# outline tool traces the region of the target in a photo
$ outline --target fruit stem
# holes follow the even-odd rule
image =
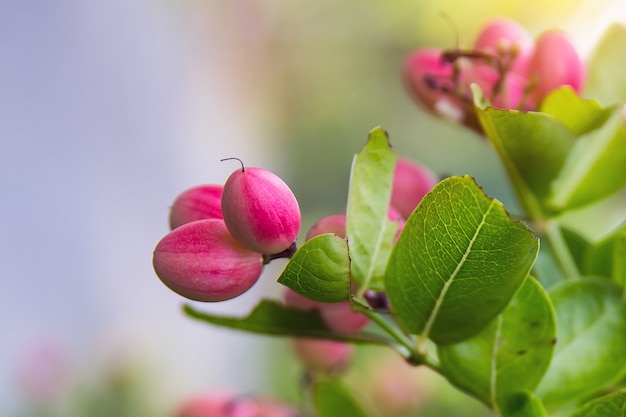
[[[242,168],[242,172],[245,172],[245,168],[244,164],[242,160],[236,157],[230,157],[226,158],[220,159],[220,163],[221,162],[229,160],[236,160],[240,162]]]
[[[263,260],[263,264],[265,265],[272,261],[272,260],[282,258],[291,258],[296,251],[297,251],[297,247],[296,242],[294,242],[286,249],[280,252],[273,254],[263,254],[262,256]]]
[[[426,356],[416,350],[414,344],[407,335],[399,331],[396,327],[391,324],[380,315],[372,310],[361,302],[353,298],[353,306],[355,310],[365,315],[376,324],[397,342],[401,346],[391,345],[408,363],[415,366],[422,365],[433,365],[427,360]]]

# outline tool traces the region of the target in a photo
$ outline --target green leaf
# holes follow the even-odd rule
[[[550,93],[543,101],[541,105],[540,111],[551,115],[565,125],[574,135],[579,136],[599,127],[605,122],[612,112],[612,108],[602,108],[600,104],[597,100],[586,100],[577,95],[571,87],[565,86]]]
[[[363,332],[353,335],[344,335],[332,332],[326,325],[320,316],[317,310],[301,310],[296,308],[288,307],[274,301],[262,300],[248,316],[242,318],[234,317],[227,317],[200,312],[189,305],[183,307],[185,314],[189,317],[215,325],[256,333],[278,336],[287,336],[328,339],[355,343],[390,344],[389,340],[384,337]]]
[[[505,400],[500,413],[501,417],[547,417],[547,414],[540,399],[526,392],[520,392],[522,393],[517,393],[510,396]]]
[[[440,363],[445,375],[453,384],[474,395],[492,409],[498,409],[508,401],[509,397],[518,392],[532,392],[549,366],[553,351],[556,332],[554,313],[549,299],[540,284],[530,275],[501,314],[477,335],[461,343],[437,348]]]
[[[592,400],[579,407],[571,417],[626,417],[626,390],[623,390]]]
[[[348,300],[350,295],[349,283],[350,275],[350,258],[346,240],[330,233],[316,236],[305,242],[294,254],[278,279],[280,283],[285,285],[299,294],[316,301],[325,302],[338,302]]]
[[[392,308],[404,330],[412,334],[422,334],[422,340],[429,338],[440,345],[455,343],[477,334],[504,309],[527,275],[537,255],[539,243],[524,224],[512,220],[499,201],[487,197],[471,176],[448,178],[440,182],[425,197],[407,221],[390,257],[386,273],[387,292]]]
[[[591,246],[590,242],[578,232],[567,227],[561,227],[561,231],[567,247],[579,270],[585,274],[584,259],[586,254]]]
[[[476,112],[486,135],[496,150],[513,184],[519,199],[527,213],[541,218],[546,209],[544,201],[549,194],[552,181],[556,178],[576,140],[576,135],[561,122],[551,115],[537,112],[521,112],[514,110],[502,110],[487,106],[483,102],[482,94],[479,89],[474,88],[474,99]]]
[[[611,104],[626,101],[626,74],[624,71],[624,62],[626,62],[626,27],[622,24],[616,23],[609,27],[596,46],[589,61],[586,85],[584,92],[585,97],[593,97],[606,104]]]
[[[553,288],[549,292],[555,310],[557,323],[557,341],[551,365],[538,387],[536,393],[547,404],[558,404],[574,401],[597,392],[623,376],[626,371],[626,312],[621,297],[621,289],[608,280],[587,278],[581,280],[566,282]]]
[[[392,247],[394,238],[397,231],[397,225],[388,219],[388,213],[394,169],[397,156],[396,152],[391,149],[387,134],[382,128],[378,127],[370,132],[368,141],[364,147],[354,158],[351,171],[347,211],[346,230],[352,263],[351,268],[352,276],[361,286],[362,292],[369,288],[379,291],[384,290],[383,283],[384,270]]]
[[[548,202],[552,209],[559,211],[580,207],[594,202],[613,194],[626,184],[626,131],[624,127],[624,121],[620,109],[615,109],[611,117],[600,127],[578,138],[561,171],[551,184]]]
[[[316,410],[316,417],[367,417],[367,415],[352,396],[350,392],[337,380],[323,380],[315,384],[313,396]]]
[[[617,284],[623,287],[626,285],[626,222],[624,222],[607,236],[592,245],[589,246],[583,256],[583,271],[587,274],[600,276],[613,279]]]

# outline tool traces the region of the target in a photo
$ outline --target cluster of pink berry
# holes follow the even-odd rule
[[[242,168],[232,173],[224,185],[202,185],[186,190],[176,198],[170,212],[170,225],[172,230],[157,244],[153,256],[153,265],[156,273],[163,283],[178,294],[193,300],[210,302],[227,300],[242,294],[256,283],[269,259],[283,252],[293,250],[300,229],[301,217],[298,202],[290,189],[278,176],[264,169],[244,167],[242,162]]]
[[[170,210],[170,231],[156,246],[153,256],[153,264],[156,273],[163,283],[178,294],[196,301],[222,301],[238,296],[251,288],[261,275],[264,264],[277,257],[289,257],[294,253],[301,220],[299,205],[290,188],[276,175],[264,169],[243,167],[232,173],[223,186],[213,184],[196,186],[185,191],[176,198]],[[397,222],[399,235],[405,222],[424,196],[438,181],[437,176],[425,166],[401,156],[396,163],[388,215],[390,220]],[[368,324],[367,317],[352,310],[350,302],[328,303],[313,301],[285,287],[284,305],[302,310],[316,310],[329,329],[341,335],[356,334]],[[349,362],[354,348],[349,344],[328,340],[300,338],[293,340],[294,351],[306,368],[312,372],[335,373],[344,369]],[[305,241],[325,233],[333,233],[341,238],[346,238],[346,214],[342,213],[326,216],[318,220],[307,232]],[[385,294],[365,294],[374,308],[387,308]]]
[[[477,122],[472,103],[471,84],[476,83],[493,106],[505,109],[536,110],[543,99],[553,90],[563,86],[569,86],[578,93],[582,90],[586,74],[586,68],[566,34],[560,30],[549,30],[544,32],[534,41],[524,28],[511,20],[501,18],[490,21],[479,32],[472,49],[459,49],[445,50],[433,48],[418,49],[410,54],[405,61],[403,77],[410,92],[416,101],[435,114],[449,118],[477,129]]]

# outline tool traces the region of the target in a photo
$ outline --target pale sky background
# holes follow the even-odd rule
[[[37,343],[54,343],[67,351],[78,370],[124,352],[161,367],[158,372],[167,375],[165,399],[205,386],[221,384],[252,390],[262,387],[255,354],[271,346],[267,339],[204,326],[184,318],[178,309],[183,300],[160,284],[151,267],[151,251],[167,229],[168,204],[185,188],[205,182],[223,182],[234,167],[217,162],[223,157],[236,155],[253,165],[269,167],[281,173],[280,153],[268,150],[269,139],[259,134],[255,100],[237,78],[236,60],[229,53],[237,32],[202,2],[189,3],[143,0],[84,1],[80,0],[0,0],[0,218],[5,219],[0,240],[0,413],[14,406],[18,398],[13,375],[21,354]],[[570,25],[587,29],[571,33],[580,49],[587,52],[608,21],[626,21],[623,1],[609,2],[599,11],[595,1],[586,1]],[[231,314],[244,314],[260,295],[272,292],[273,267],[266,273],[267,286],[260,286],[236,301],[201,308]],[[255,40],[255,2],[241,0],[240,7],[230,7],[231,19],[251,32],[246,35]]]

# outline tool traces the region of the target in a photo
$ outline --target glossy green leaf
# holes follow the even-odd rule
[[[592,400],[579,407],[571,417],[626,417],[626,390],[623,390]]]
[[[474,88],[475,109],[484,131],[497,152],[513,184],[520,201],[527,212],[533,215],[539,215],[546,210],[544,202],[550,192],[550,186],[561,170],[577,137],[563,123],[547,113],[514,111],[498,109],[485,105],[480,90]]]
[[[562,123],[575,135],[578,136],[600,127],[608,118],[612,112],[612,108],[603,108],[597,100],[586,100],[577,95],[570,86],[566,86],[551,92],[543,101],[541,105],[540,111],[549,114]]]
[[[536,257],[539,243],[523,223],[512,220],[499,201],[487,197],[471,176],[448,178],[440,182],[425,197],[407,221],[390,257],[386,273],[386,289],[392,308],[404,330],[412,334],[421,334],[422,339],[429,338],[439,344],[455,343],[477,334],[504,309],[527,275]]]
[[[320,316],[317,310],[302,310],[286,306],[271,300],[262,300],[247,317],[228,317],[201,312],[188,305],[183,306],[185,314],[191,318],[219,326],[256,333],[278,336],[287,336],[329,339],[354,343],[389,344],[389,340],[384,337],[363,332],[353,335],[343,335],[332,332],[326,325]]]
[[[323,380],[315,384],[314,391],[314,403],[316,410],[315,417],[338,417],[342,416],[351,417],[367,417],[367,415],[360,406],[359,404],[347,389],[337,380]]]
[[[555,310],[557,323],[557,341],[551,365],[535,392],[547,404],[557,404],[573,401],[595,393],[623,376],[626,372],[626,314],[620,288],[608,280],[587,278],[580,280],[566,282],[553,288],[549,293]]]
[[[517,393],[510,396],[504,400],[500,412],[500,417],[547,417],[547,414],[540,399],[527,392],[520,392],[522,393]]]
[[[387,215],[391,193],[391,189],[397,154],[391,149],[387,134],[382,128],[378,127],[370,132],[368,141],[364,147],[354,158],[351,171],[347,211],[346,230],[352,263],[352,277],[361,285],[363,290],[371,288],[382,292],[384,270],[390,253],[397,230],[397,224],[389,220]]]
[[[440,363],[446,377],[455,385],[466,391],[471,393],[491,408],[498,409],[516,392],[532,392],[549,366],[553,351],[556,332],[554,313],[549,299],[540,284],[533,278],[529,276],[501,314],[477,335],[461,343],[437,348]]]
[[[623,287],[626,285],[626,221],[607,236],[599,241],[588,247],[583,256],[583,271],[587,274],[600,276],[613,279],[619,285]]]
[[[626,131],[622,114],[620,110],[616,109],[608,120],[601,127],[578,138],[561,171],[551,184],[548,202],[552,209],[559,211],[580,207],[607,197],[626,185]]]
[[[568,249],[578,268],[583,274],[586,274],[584,263],[584,259],[591,245],[581,234],[567,227],[561,227],[561,232]]]
[[[350,291],[349,287],[350,273],[350,258],[346,240],[333,234],[323,234],[314,237],[305,242],[294,254],[278,279],[280,283],[290,288],[299,294],[316,301],[325,302],[337,302],[349,300]]]
[[[615,22],[604,34],[594,49],[589,60],[586,85],[583,96],[596,98],[606,105],[626,101],[626,74],[624,71],[624,62],[626,62],[626,25]]]

